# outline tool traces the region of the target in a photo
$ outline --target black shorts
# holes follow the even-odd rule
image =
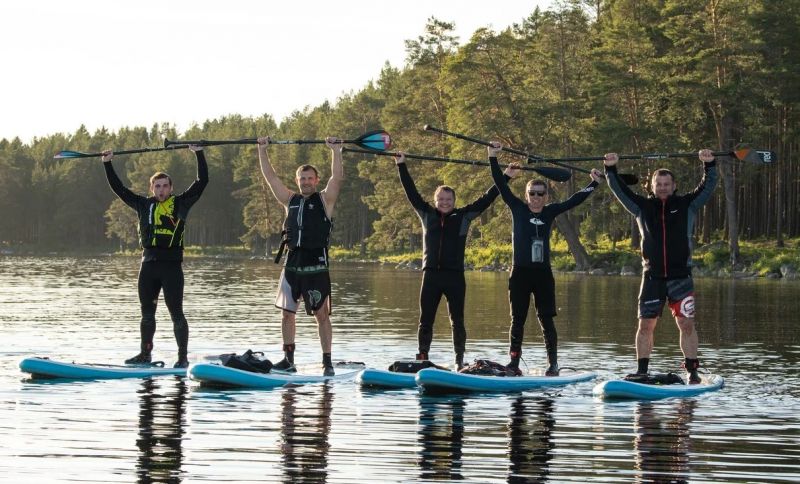
[[[332,311],[331,300],[331,285],[327,262],[326,250],[309,253],[297,253],[301,251],[291,251],[287,257],[287,263],[282,272],[276,297],[275,306],[295,314],[299,307],[299,302],[302,296],[308,316],[314,314],[326,304],[329,315]],[[292,263],[300,265],[289,265]]]
[[[693,318],[695,314],[695,308],[693,279],[689,277],[669,280],[658,278],[651,278],[645,275],[642,279],[639,297],[639,319],[650,319],[659,317],[662,313],[664,304],[668,301],[674,317]]]

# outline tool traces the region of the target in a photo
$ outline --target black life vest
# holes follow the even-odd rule
[[[287,216],[284,222],[284,239],[287,247],[291,250],[297,248],[327,248],[333,224],[331,219],[327,216],[324,202],[318,191],[306,198],[299,194],[295,194],[289,199]]]

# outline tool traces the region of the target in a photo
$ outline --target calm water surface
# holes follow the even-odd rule
[[[38,258],[0,257],[0,480],[7,482],[192,482],[419,482],[454,479],[482,482],[592,481],[622,482],[719,481],[800,482],[800,339],[797,326],[800,305],[799,282],[697,280],[697,300],[702,362],[727,379],[725,389],[699,398],[645,402],[604,402],[591,397],[594,382],[517,394],[435,397],[413,390],[369,391],[351,382],[256,391],[212,391],[179,377],[101,381],[30,381],[16,367],[24,356],[43,356],[70,361],[118,363],[138,351],[137,259],[130,258]],[[263,350],[273,361],[280,358],[280,313],[272,306],[279,270],[272,262],[205,259],[186,262],[186,312],[191,326],[190,360],[203,361],[226,351]],[[420,274],[368,265],[334,266],[334,359],[363,361],[380,368],[415,354]],[[557,275],[561,365],[600,372],[600,380],[625,374],[635,366],[632,345],[639,278]],[[468,272],[468,358],[483,357],[505,362],[508,330],[507,274]],[[654,369],[675,370],[680,362],[675,324],[664,318],[657,329]],[[298,329],[297,363],[314,369],[321,356],[312,318],[302,317]],[[171,363],[176,358],[171,323],[162,302],[154,356]],[[524,357],[531,372],[545,366],[539,326],[529,319]],[[451,360],[449,325],[441,307],[431,357],[445,364]]]

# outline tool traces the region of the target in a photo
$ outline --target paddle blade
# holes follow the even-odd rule
[[[386,132],[381,130],[377,130],[366,133],[357,139],[355,144],[369,150],[380,151],[386,151],[390,149],[392,145],[392,141],[390,135]]]
[[[54,155],[54,159],[61,159],[80,158],[96,156],[101,156],[101,154],[93,154],[67,150],[63,150]]]
[[[779,160],[777,156],[776,156],[774,151],[762,150],[753,150],[755,149],[744,147],[746,148],[740,148],[733,152],[737,159],[744,161],[748,161],[751,163],[773,163]]]
[[[571,172],[567,170],[561,168],[547,167],[528,167],[530,168],[544,177],[558,182],[563,182],[568,181],[571,177]]]

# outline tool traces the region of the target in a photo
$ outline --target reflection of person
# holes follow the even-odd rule
[[[680,332],[680,346],[684,356],[684,366],[688,374],[689,383],[695,384],[701,381],[697,371],[699,366],[698,353],[698,338],[695,327],[695,310],[694,287],[691,271],[692,235],[696,214],[712,195],[717,179],[717,173],[714,156],[710,150],[704,149],[698,153],[704,167],[704,175],[698,186],[690,194],[676,195],[677,186],[673,173],[666,169],[655,170],[652,179],[653,196],[647,198],[633,193],[619,178],[616,165],[619,159],[616,153],[605,154],[605,162],[608,185],[625,209],[635,217],[640,231],[643,270],[639,299],[639,324],[636,336],[637,374],[647,374],[654,341],[653,334],[664,305],[667,300]]]
[[[181,481],[182,445],[188,387],[184,378],[166,379],[157,379],[147,378],[142,381],[142,388],[138,391],[140,403],[139,418],[139,437],[136,442],[139,453],[137,460],[138,483],[162,482],[177,482]],[[169,389],[174,383],[174,390]]]
[[[328,137],[325,144],[332,150],[331,176],[326,187],[318,193],[319,171],[313,166],[308,164],[300,166],[296,172],[297,193],[290,191],[278,177],[271,163],[267,149],[270,137],[262,137],[257,139],[261,171],[275,198],[285,207],[287,215],[284,224],[285,237],[280,250],[288,245],[288,252],[280,280],[275,305],[282,309],[282,335],[285,358],[274,365],[276,369],[295,371],[294,360],[296,325],[296,314],[301,296],[304,301],[307,314],[314,315],[317,323],[322,353],[322,362],[325,376],[334,375],[331,357],[332,338],[331,314],[331,285],[328,267],[328,248],[334,210],[344,175],[342,160],[342,143],[338,138]]]
[[[464,478],[461,471],[463,451],[465,400],[463,396],[441,397],[421,395],[419,399],[420,408],[419,437],[420,449],[419,464],[421,481],[440,480],[460,480]]]
[[[553,456],[554,445],[552,436],[555,425],[553,414],[554,401],[548,398],[517,397],[512,404],[508,427],[510,468],[507,482],[545,482],[549,475],[549,463]]]
[[[139,220],[138,231],[143,254],[138,280],[138,292],[142,314],[140,326],[141,339],[140,353],[124,362],[128,364],[150,364],[156,325],[155,313],[159,294],[163,287],[164,299],[173,322],[173,328],[178,347],[178,359],[174,367],[188,367],[188,345],[189,329],[183,310],[184,277],[182,266],[184,235],[186,220],[190,209],[199,199],[208,183],[208,168],[201,146],[191,145],[190,149],[195,152],[197,160],[197,178],[187,190],[178,195],[173,195],[172,177],[163,172],[157,172],[150,179],[151,197],[145,197],[134,193],[123,185],[112,167],[113,151],[105,151],[102,158],[108,182],[113,192],[127,205],[137,211]]]
[[[511,211],[513,223],[513,262],[509,282],[509,296],[512,319],[510,333],[510,368],[518,371],[525,325],[530,304],[530,298],[533,293],[539,322],[542,328],[549,366],[545,372],[545,376],[559,376],[557,357],[557,334],[553,318],[556,314],[555,283],[550,263],[550,235],[553,222],[556,217],[586,200],[598,185],[598,181],[602,174],[596,170],[591,171],[592,182],[563,202],[548,203],[549,199],[547,183],[542,180],[531,180],[526,184],[525,202],[513,194],[501,172],[497,158],[503,146],[498,142],[492,142],[488,149],[492,176],[501,196]]]
[[[650,402],[638,402],[634,414],[634,445],[636,468],[639,472],[638,480],[652,482],[689,482],[691,442],[690,427],[697,401],[693,399],[680,399],[675,404],[668,407],[675,415],[665,415],[661,412],[657,412],[654,404]]]
[[[298,393],[298,388],[290,387],[283,390],[281,404],[281,457],[285,482],[326,482],[327,478],[329,439],[331,427],[331,413],[333,405],[333,395],[329,383],[318,386],[303,387]],[[298,408],[298,395],[305,404],[312,404]]]
[[[447,185],[438,186],[434,194],[434,206],[426,203],[418,191],[405,163],[405,156],[402,152],[396,160],[401,182],[407,197],[422,223],[423,237],[423,275],[420,293],[420,315],[418,333],[418,360],[428,360],[436,314],[442,295],[446,298],[451,325],[456,368],[461,369],[464,365],[465,346],[467,337],[464,320],[464,308],[466,289],[464,274],[465,247],[470,224],[490,206],[499,193],[494,185],[472,203],[460,208],[455,208],[455,191]],[[510,177],[517,171],[506,169],[506,175]]]

